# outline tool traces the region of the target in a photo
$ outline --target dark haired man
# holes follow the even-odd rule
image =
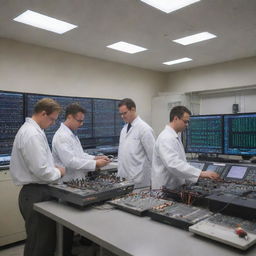
[[[216,179],[219,177],[217,173],[210,171],[202,171],[192,166],[186,161],[186,157],[184,149],[182,143],[178,134],[186,129],[189,123],[189,120],[191,113],[186,107],[182,106],[175,106],[170,112],[170,122],[160,134],[158,137],[154,148],[152,166],[152,189],[159,189],[164,186],[170,189],[175,189],[184,184],[188,183],[192,183],[197,181],[199,177],[214,179]]]
[[[150,186],[151,169],[152,157],[153,149],[155,141],[152,128],[137,115],[136,110],[136,106],[133,100],[126,98],[121,100],[118,106],[119,108],[119,113],[123,119],[126,123],[126,124],[121,131],[120,136],[120,140],[118,154],[118,175],[129,180],[133,180],[136,188]]]
[[[64,177],[59,181],[63,182],[67,182],[73,179],[82,179],[86,176],[89,171],[94,171],[98,168],[105,166],[109,163],[108,157],[104,156],[93,156],[85,153],[83,149],[79,139],[74,132],[78,129],[83,125],[86,112],[87,111],[77,103],[72,103],[67,106],[65,113],[65,122],[61,124],[60,128],[56,132],[53,138],[52,145],[52,150],[55,164],[62,166],[66,168],[66,173]],[[72,255],[73,231],[68,229],[69,228],[64,228],[63,233],[63,237],[64,241],[63,246],[63,256],[68,256]]]
[[[33,204],[39,202],[47,201],[51,199],[48,193],[47,184],[57,180],[65,174],[65,169],[61,167],[55,167],[50,149],[43,129],[45,129],[52,125],[58,117],[61,107],[57,102],[49,98],[44,98],[36,103],[32,118],[26,118],[26,122],[21,127],[16,135],[13,145],[10,166],[10,172],[14,182],[17,185],[23,185],[19,195],[19,205],[21,213],[25,221],[25,225],[27,236],[24,251],[24,256],[54,256],[56,241],[56,225],[54,221],[47,217],[33,210]]]
[[[65,114],[65,122],[61,124],[60,128],[56,132],[53,138],[52,144],[52,148],[54,160],[55,164],[62,166],[66,168],[66,173],[62,180],[63,181],[69,181],[73,179],[80,179],[84,178],[86,174],[90,171],[94,171],[98,168],[105,166],[109,163],[109,159],[105,156],[93,156],[85,153],[83,149],[79,139],[74,132],[83,125],[86,112],[86,110],[76,103],[73,103],[67,106]]]

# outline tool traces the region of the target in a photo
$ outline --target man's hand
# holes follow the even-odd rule
[[[213,179],[215,180],[221,178],[218,176],[220,175],[215,172],[211,171],[202,171],[200,175],[201,178],[206,178]]]
[[[94,160],[95,158],[95,160],[104,159],[108,161],[110,160],[107,156],[103,155],[98,155],[100,156],[95,156]]]
[[[64,176],[66,171],[65,172],[65,168],[61,167],[55,167],[59,169],[61,176],[61,177]]]
[[[100,168],[107,165],[110,161],[107,157],[107,159],[99,158],[101,159],[97,159],[96,162],[96,168]]]

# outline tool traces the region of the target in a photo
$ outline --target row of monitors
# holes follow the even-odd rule
[[[37,101],[45,97],[49,97],[54,99],[61,105],[63,110],[55,124],[45,131],[50,146],[54,134],[64,120],[65,110],[66,106],[71,103],[76,102],[86,109],[85,121],[82,127],[78,131],[78,136],[80,139],[83,148],[93,148],[104,145],[117,145],[119,141],[119,135],[124,123],[123,122],[118,112],[118,106],[119,100],[111,99],[88,98],[78,97],[43,95],[36,94],[18,93],[0,91],[0,156],[11,155],[12,146],[16,133],[25,120],[25,117],[32,117],[34,106]]]
[[[190,119],[190,123],[184,134],[184,138],[185,148],[187,153],[195,153],[218,154],[249,156],[256,155],[256,113],[244,113],[242,114],[218,115],[213,115],[191,116]]]

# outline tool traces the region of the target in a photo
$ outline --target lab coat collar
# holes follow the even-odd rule
[[[179,138],[178,134],[176,132],[170,125],[166,125],[165,129],[170,133],[177,138]]]
[[[76,137],[76,134],[68,127],[63,123],[61,123],[61,128],[65,130],[65,132],[70,133],[68,134],[72,135]]]
[[[132,127],[131,128],[137,124],[141,119],[138,115],[131,123]]]
[[[134,127],[135,127],[137,123],[139,123],[141,119],[140,118],[138,115],[131,123],[131,126],[129,130],[126,134],[127,136],[133,128]],[[127,131],[128,122],[126,125],[126,129]]]
[[[28,123],[32,125],[38,130],[42,133],[44,133],[44,129],[41,128],[36,121],[31,118],[27,117],[25,121]]]

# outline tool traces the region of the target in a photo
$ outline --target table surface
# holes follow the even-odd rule
[[[106,204],[101,206],[85,208],[84,210],[77,209],[72,206],[52,201],[34,204],[34,209],[61,224],[71,229],[101,246],[119,255],[158,256],[196,256],[200,255],[213,256],[219,255],[224,256],[235,256],[237,255],[256,256],[256,247],[254,246],[245,252],[214,241],[193,234],[187,231],[176,228],[169,225],[157,222],[152,220],[148,217],[140,217],[112,208]]]

